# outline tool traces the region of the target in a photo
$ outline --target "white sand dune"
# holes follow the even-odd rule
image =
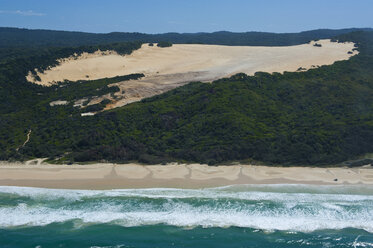
[[[242,72],[251,75],[258,71],[272,72],[296,71],[301,67],[309,70],[314,66],[329,65],[339,60],[345,60],[356,53],[348,54],[354,47],[354,43],[336,43],[329,40],[321,40],[317,42],[323,47],[315,47],[312,43],[293,46],[277,47],[242,46],[201,45],[197,44],[177,44],[167,48],[152,47],[145,44],[138,50],[134,51],[131,55],[123,56],[119,55],[114,52],[97,52],[93,54],[84,54],[77,58],[70,58],[62,59],[59,65],[43,72],[38,74],[42,81],[37,81],[29,74],[26,78],[31,82],[47,86],[66,79],[72,81],[103,78],[136,73],[144,73],[145,77],[141,80],[125,82],[116,84],[126,93],[117,93],[118,101],[110,107],[116,107],[167,91],[191,81],[210,81]]]

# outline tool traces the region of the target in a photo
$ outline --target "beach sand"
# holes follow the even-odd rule
[[[138,188],[201,188],[240,184],[309,184],[324,185],[357,184],[368,184],[373,185],[373,167],[369,166],[354,168],[279,167],[244,165],[210,166],[201,164],[179,164],[157,165],[121,164],[101,163],[85,165],[55,165],[43,163],[39,160],[35,160],[34,163],[22,163],[0,162],[0,186],[17,186],[72,189],[103,189]]]
[[[327,40],[321,40],[317,42],[323,47],[313,47],[314,42],[300,45],[276,47],[250,46],[231,46],[188,44],[175,44],[171,47],[161,48],[155,46],[151,47],[146,44],[129,55],[122,56],[112,51],[91,53],[93,54],[84,53],[80,56],[61,59],[59,65],[48,70],[43,73],[36,73],[42,80],[37,82],[30,72],[27,77],[28,81],[46,86],[52,85],[56,82],[66,80],[72,81],[97,79],[135,73],[144,73],[145,77],[139,80],[126,81],[112,84],[119,87],[120,91],[115,94],[115,98],[108,96],[94,98],[87,105],[95,104],[107,98],[113,101],[106,109],[118,107],[165,92],[193,81],[209,82],[224,77],[228,77],[237,73],[245,73],[252,76],[256,71],[271,72],[297,71],[300,67],[304,70],[319,66],[332,64],[336,61],[349,59],[352,55],[357,55],[357,51],[348,54],[354,47],[354,43],[338,43]]]

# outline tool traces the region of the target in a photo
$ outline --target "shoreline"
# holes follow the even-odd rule
[[[58,165],[42,163],[42,159],[36,159],[33,163],[7,162],[0,162],[0,186],[14,186],[64,189],[119,189],[152,188],[181,188],[190,189],[215,187],[239,184],[299,184],[322,185],[373,185],[373,166],[350,168],[339,168],[333,167],[327,168],[305,167],[277,167],[250,165],[234,165],[210,166],[202,164],[179,164],[173,163],[166,165],[143,165],[131,163],[127,164],[100,163],[85,165]]]

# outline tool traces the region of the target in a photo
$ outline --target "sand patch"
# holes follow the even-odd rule
[[[68,103],[68,101],[62,100],[55,100],[57,101],[53,101],[49,103],[50,106],[65,105],[69,104]]]
[[[308,69],[319,66],[332,64],[336,61],[345,60],[357,53],[357,51],[348,54],[354,47],[354,43],[336,43],[329,40],[320,40],[321,47],[317,47],[312,43],[293,46],[277,47],[243,46],[231,46],[188,44],[176,44],[171,47],[161,48],[145,44],[130,55],[122,56],[114,52],[98,52],[59,60],[61,64],[42,73],[36,72],[42,81],[36,81],[30,73],[26,78],[31,82],[47,86],[59,81],[68,80],[73,81],[111,77],[136,73],[144,73],[145,77],[139,80],[127,81],[115,84],[122,90],[116,93],[117,99],[109,108],[122,106],[129,103],[167,91],[193,81],[210,81],[229,76],[242,72],[252,76],[256,71],[273,72],[296,71],[300,68]]]
[[[13,163],[0,161],[0,185],[26,186],[37,187],[60,188],[93,189],[166,187],[179,188],[191,188],[212,187],[236,184],[277,184],[281,183],[300,184],[338,185],[365,184],[373,185],[373,167],[365,168],[361,167],[355,168],[322,168],[300,167],[277,167],[246,165],[210,166],[203,164],[179,164],[157,165],[121,164],[101,163],[82,165],[59,165],[47,164],[40,160],[36,160],[37,164],[30,162],[24,163]]]
[[[214,179],[218,178],[222,178],[228,180],[233,180],[231,181],[238,179],[239,175],[241,171],[241,167],[239,166],[212,166],[197,164],[192,164],[187,166],[191,169],[191,179],[198,180]]]
[[[116,165],[115,168],[116,174],[121,177],[132,179],[140,179],[144,178],[150,174],[149,170],[147,170],[144,166],[133,164],[128,164],[124,166],[122,165]]]
[[[151,177],[157,179],[167,179],[171,178],[176,179],[182,179],[184,178],[190,173],[188,168],[185,167],[185,165],[172,164],[167,166],[161,165],[157,165],[149,166],[145,167],[152,173]]]

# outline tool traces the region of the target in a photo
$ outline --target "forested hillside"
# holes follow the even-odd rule
[[[138,161],[146,163],[158,163],[172,161],[200,162],[212,164],[247,159],[276,164],[309,165],[335,164],[373,152],[373,32],[365,32],[359,31],[335,37],[340,41],[352,41],[356,43],[360,53],[349,60],[337,62],[333,65],[302,72],[279,74],[258,73],[254,76],[239,74],[227,79],[218,80],[210,84],[202,83],[192,83],[161,95],[93,116],[80,117],[81,111],[70,104],[51,107],[49,103],[71,93],[69,82],[62,87],[41,87],[25,82],[24,75],[31,66],[42,68],[47,65],[41,57],[32,61],[28,56],[16,58],[25,63],[19,70],[17,61],[8,57],[1,60],[0,83],[0,159],[23,159],[33,157],[48,157],[58,162],[111,161],[119,162]],[[89,81],[81,83],[73,92],[81,90],[89,95],[94,94],[93,88],[88,87]],[[106,83],[113,79],[94,82],[99,89],[105,90]],[[47,58],[50,64],[56,58],[55,54],[39,53]],[[32,130],[29,142],[22,146],[30,130]],[[131,45],[128,49],[136,49],[137,45]]]
[[[12,28],[0,28],[0,48],[19,47],[53,47],[58,46],[62,47],[71,46],[94,45],[108,43],[137,41],[150,42],[156,42],[165,41],[184,44],[189,43],[228,45],[272,46],[284,46],[302,44],[314,39],[327,39],[335,36],[361,30],[368,31],[372,29],[344,29],[336,30],[324,29],[308,31],[297,33],[278,33],[252,32],[236,33],[223,31],[211,33],[175,33],[155,34],[133,33],[126,33],[116,32],[105,34],[100,34],[77,32],[42,30],[35,30]]]

